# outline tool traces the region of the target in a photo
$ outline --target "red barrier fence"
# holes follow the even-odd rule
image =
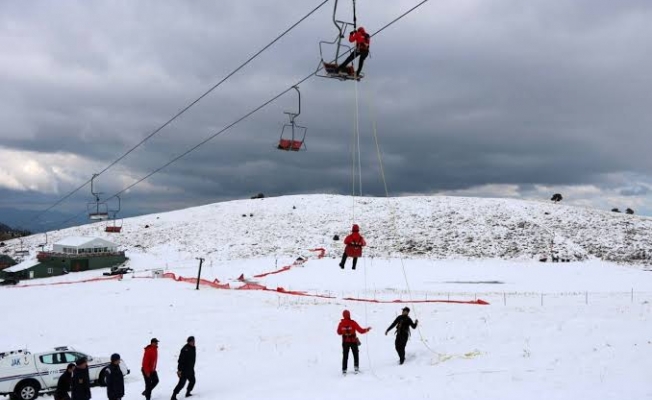
[[[227,283],[222,285],[218,279],[211,281],[204,279],[200,279],[199,282],[200,285],[212,287],[218,289],[230,289],[230,285]],[[188,278],[177,276],[173,273],[165,273],[161,276],[164,278],[171,279],[178,282],[184,282],[188,283],[197,284],[197,278]]]
[[[254,278],[262,278],[271,275],[277,274],[288,271],[293,267],[291,266],[286,266],[278,270],[271,272],[254,275]]]

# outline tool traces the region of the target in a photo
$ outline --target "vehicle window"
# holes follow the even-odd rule
[[[47,355],[39,356],[41,363],[46,364],[54,364],[53,358],[53,354],[49,354]]]
[[[51,353],[53,354],[49,354],[41,356],[40,357],[40,361],[44,364],[51,364],[49,365],[58,364],[62,364],[67,363],[63,353]]]
[[[69,352],[64,354],[66,357],[66,362],[69,363],[73,363],[79,359],[83,357],[89,358],[88,357],[86,354],[78,353],[76,353]]]

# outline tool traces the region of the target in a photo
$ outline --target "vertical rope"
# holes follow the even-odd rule
[[[372,121],[372,130],[376,146],[377,155],[386,197],[390,203],[390,212],[391,224],[395,232],[398,232],[396,218],[396,211],[393,203],[389,197],[389,192],[385,174],[382,156],[380,149],[377,131],[377,126],[373,104],[371,95],[369,95],[369,108]],[[418,319],[418,314],[416,305],[414,302],[402,254],[399,253],[399,258],[404,279],[408,295],[408,301],[414,313],[415,319]],[[442,355],[431,348],[427,343],[422,333],[420,323],[417,329],[421,342],[427,349],[441,358]]]
[[[354,118],[352,134],[351,154],[352,160],[351,168],[352,190],[351,194],[352,200],[352,211],[351,224],[355,223],[355,206],[356,184],[356,146],[357,142],[356,137],[358,122],[358,108],[357,89],[355,93]]]
[[[358,82],[356,79],[355,84],[355,97],[356,101],[355,106],[355,123],[356,125],[355,130],[357,150],[358,177],[359,181],[358,189],[359,191],[359,195],[361,196],[363,195],[362,186],[361,160],[360,138],[359,119],[359,99]]]

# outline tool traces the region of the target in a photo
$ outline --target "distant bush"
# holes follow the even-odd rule
[[[557,203],[563,200],[563,196],[561,194],[557,193],[552,196],[551,201]]]
[[[612,212],[619,213],[621,212],[618,208],[615,208],[611,209]]]
[[[259,193],[251,197],[251,199],[261,199],[265,198],[265,195],[263,193]]]
[[[635,214],[634,210],[630,208],[627,208],[626,210],[626,214],[631,215]]]

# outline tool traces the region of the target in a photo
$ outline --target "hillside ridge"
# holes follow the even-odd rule
[[[361,197],[354,200],[349,196],[315,194],[231,201],[125,219],[121,234],[104,233],[105,223],[95,223],[48,233],[49,243],[70,236],[95,236],[108,238],[132,252],[149,254],[159,258],[181,260],[202,256],[210,260],[221,261],[247,258],[299,256],[314,248],[325,248],[330,256],[337,257],[342,251],[341,241],[354,222],[360,225],[369,245],[365,252],[366,256],[386,258],[473,259],[536,259],[554,256],[573,261],[596,259],[625,263],[648,264],[652,261],[652,219],[564,205],[524,200],[435,196],[420,196],[385,198]],[[22,239],[25,245],[34,247],[44,243],[45,235],[39,234]]]

